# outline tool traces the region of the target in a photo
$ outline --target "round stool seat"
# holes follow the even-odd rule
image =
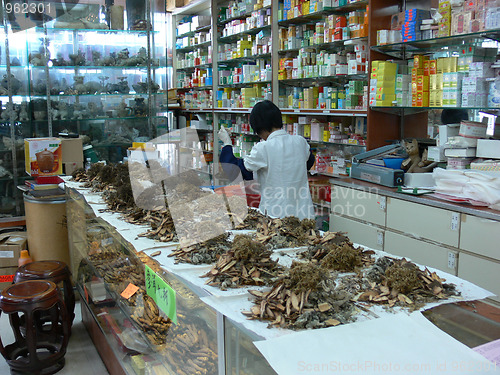
[[[33,309],[33,305],[36,304],[43,308],[46,308],[51,306],[59,300],[59,297],[57,287],[53,282],[46,280],[38,280],[36,281],[27,283],[23,282],[14,284],[6,288],[1,292],[0,299],[0,309],[6,313],[19,310],[24,311],[23,307],[29,306],[29,310]]]
[[[65,304],[56,284],[48,280],[33,280],[16,283],[6,288],[0,293],[0,313],[8,313],[10,324],[14,334],[15,341],[5,346],[0,336],[0,352],[6,360],[11,369],[11,374],[28,375],[48,375],[53,374],[64,367],[64,358],[68,342],[70,324]],[[49,317],[47,322],[50,329],[42,330],[37,329],[40,312]]]
[[[14,283],[17,283],[21,281],[36,280],[48,280],[53,282],[56,284],[63,283],[63,293],[66,306],[71,322],[73,321],[74,317],[75,298],[71,281],[71,272],[65,263],[60,261],[51,260],[47,261],[35,261],[19,267],[14,278]]]

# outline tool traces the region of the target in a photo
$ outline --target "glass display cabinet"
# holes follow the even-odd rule
[[[275,373],[254,345],[252,341],[261,339],[226,318],[201,301],[200,297],[207,296],[207,292],[162,269],[156,262],[124,240],[114,227],[95,215],[83,196],[75,189],[67,188],[67,213],[72,272],[77,289],[81,297],[82,318],[106,366],[117,374],[158,374],[185,375],[200,374],[271,375]],[[162,303],[155,303],[148,293],[148,267],[156,274],[156,283],[167,283],[176,293],[177,324],[172,323],[159,307]],[[129,299],[124,292],[130,283],[139,288]]]
[[[84,146],[91,146],[95,152],[94,160],[121,161],[132,143],[148,141],[167,130],[166,25],[165,1],[123,1],[107,6],[96,3],[78,3],[64,8],[60,2],[46,2],[37,19],[15,14],[16,7],[21,3],[6,2],[2,11],[0,30],[3,43],[0,47],[0,152],[0,183],[1,215],[22,215],[22,198],[14,189],[28,177],[24,171],[23,138],[57,136],[61,133],[72,133],[84,136]]]

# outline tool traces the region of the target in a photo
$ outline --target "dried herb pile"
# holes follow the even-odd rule
[[[412,310],[418,309],[427,303],[447,298],[451,296],[458,295],[454,284],[448,284],[434,272],[430,272],[426,267],[424,270],[419,269],[415,264],[404,259],[398,260],[393,260],[389,258],[381,258],[374,266],[379,268],[379,274],[370,270],[367,272],[367,276],[372,279],[379,280],[370,282],[370,288],[357,296],[357,301],[385,304],[390,307],[397,306],[403,306],[408,307]],[[384,273],[380,276],[380,269],[385,269]]]
[[[220,256],[217,262],[211,270],[203,276],[209,278],[206,284],[217,286],[222,290],[229,288],[236,288],[248,285],[270,285],[273,280],[276,279],[283,269],[277,262],[271,259],[272,251],[266,249],[263,244],[246,235],[236,235],[232,244],[231,250]]]
[[[301,220],[295,217],[288,217],[281,219],[271,219],[266,217],[257,224],[257,240],[265,244],[269,249],[289,248],[305,246],[316,241],[321,238],[319,231],[315,230],[316,225],[315,220],[309,219],[305,219]]]
[[[189,246],[185,247],[180,246],[170,254],[167,256],[171,257],[175,257],[175,262],[178,263],[207,264],[212,264],[217,260],[219,256],[225,253],[233,246],[229,240],[229,234],[224,233],[209,240]]]

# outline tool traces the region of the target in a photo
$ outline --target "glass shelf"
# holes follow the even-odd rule
[[[367,110],[351,109],[303,109],[283,108],[280,109],[283,114],[310,115],[317,116],[321,115],[326,116],[334,116],[355,117],[367,117]]]
[[[303,46],[299,48],[280,50],[277,52],[280,54],[293,53],[297,53],[303,48],[304,48],[327,49],[357,43],[355,42],[359,42],[368,41],[367,37],[359,37],[361,38],[356,38],[344,40],[340,40],[334,41],[329,43],[315,44],[308,46]],[[348,44],[345,43],[348,42]]]
[[[266,26],[254,28],[238,33],[230,35],[231,36],[220,37],[219,40],[220,43],[230,43],[238,40],[240,37],[248,35],[254,35],[258,33],[263,30],[269,30],[271,29],[271,25],[266,25]]]
[[[199,69],[208,68],[212,67],[212,63],[208,63],[206,64],[202,64],[191,67],[176,68],[177,71],[192,71],[196,69]]]
[[[368,4],[368,0],[363,0],[343,6],[337,7],[328,7],[321,11],[312,13],[305,15],[300,16],[287,20],[281,20],[278,22],[279,26],[287,26],[291,24],[302,24],[312,22],[321,19],[326,15],[333,14],[344,14],[348,12],[365,8]]]
[[[279,80],[278,82],[287,85],[309,85],[313,83],[328,81],[334,80],[338,81],[355,80],[368,80],[368,74],[364,74],[346,75],[324,76],[314,77],[308,78],[286,79]]]
[[[118,117],[108,117],[102,116],[104,117],[87,118],[79,119],[73,118],[61,120],[57,120],[53,119],[51,123],[59,123],[74,122],[78,121],[82,122],[91,121],[95,121],[110,120],[108,121],[117,120],[134,120],[145,119],[149,118],[156,119],[165,118],[166,116],[140,116]],[[48,122],[47,118],[44,120],[31,120],[31,122],[44,123]]]
[[[269,6],[265,6],[267,7],[263,7],[257,10],[253,10],[253,11],[244,13],[238,16],[236,16],[223,20],[218,20],[217,23],[219,25],[224,25],[234,20],[237,20],[246,18],[251,16],[254,11],[263,10],[266,10],[272,8]]]
[[[252,108],[214,108],[214,112],[219,112],[233,114],[248,114],[251,112]]]
[[[138,66],[50,66],[48,70],[80,70],[84,69],[95,70],[107,70],[111,69],[118,70],[130,69],[143,70],[147,70],[149,66],[145,65]],[[43,66],[30,65],[29,68],[32,69],[44,69],[47,67]],[[150,69],[157,69],[166,68],[166,66],[156,65],[151,65]]]
[[[254,61],[261,58],[265,59],[267,58],[271,58],[271,53],[266,53],[268,54],[263,54],[250,56],[237,58],[225,60],[221,60],[219,61],[219,65],[229,64],[242,63],[240,62]]]
[[[314,141],[307,139],[308,143],[314,144],[325,145],[337,145],[346,146],[361,147],[366,148],[366,145],[353,144],[349,143],[339,142],[330,142],[318,141]]]
[[[194,50],[198,48],[202,48],[211,46],[212,40],[208,41],[190,46],[180,48],[176,48],[176,52],[178,53],[181,52],[189,52]]]
[[[181,35],[177,35],[176,38],[178,39],[186,37],[192,37],[197,33],[206,31],[210,31],[211,27],[211,25],[207,25],[199,28],[194,31],[189,32]]]
[[[89,97],[93,96],[106,97],[131,96],[148,96],[148,93],[135,93],[131,92],[129,93],[123,93],[109,94],[105,93],[93,94],[62,94],[54,95],[50,94],[51,98],[62,97]],[[28,96],[26,95],[22,97],[41,98],[47,98],[47,95],[34,95]],[[152,93],[151,96],[168,95],[165,93]]]
[[[248,82],[233,84],[228,84],[220,85],[217,87],[222,88],[237,88],[249,86],[256,84],[268,84],[272,82],[272,81],[268,80],[270,81],[262,81],[252,82]]]
[[[247,136],[252,136],[257,138],[261,138],[258,135],[251,132],[240,132],[232,131],[229,133],[234,134],[235,134]]]
[[[193,87],[181,88],[177,88],[177,90],[208,90],[212,90],[213,87],[211,85],[209,86],[203,86]]]
[[[107,34],[126,34],[124,35],[131,34],[142,35],[146,36],[148,32],[147,30],[125,30],[103,29],[85,29],[63,28],[47,27],[47,32],[72,32],[91,33],[93,32]],[[44,33],[44,27],[35,27],[34,30],[38,33]],[[153,34],[159,34],[159,31],[150,30],[149,32]]]
[[[494,111],[500,111],[500,108],[480,107],[419,107],[409,107],[387,106],[371,106],[370,109],[376,111],[395,114],[398,115],[406,115],[430,111],[428,110],[445,109],[449,109],[470,110],[484,110],[496,112]]]
[[[391,44],[372,46],[371,49],[375,51],[397,57],[408,57],[408,56],[416,53],[420,54],[424,53],[435,52],[440,48],[458,47],[467,44],[480,44],[485,40],[490,39],[496,41],[500,41],[500,29],[494,29],[475,33],[465,34],[414,41]]]

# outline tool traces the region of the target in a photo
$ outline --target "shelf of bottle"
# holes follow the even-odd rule
[[[176,68],[177,71],[195,71],[193,70],[198,69],[210,68],[212,67],[212,63],[205,63],[207,64],[202,64],[190,67],[188,67]]]
[[[302,109],[285,108],[281,108],[281,112],[284,114],[310,115],[313,116],[335,116],[356,117],[367,117],[367,110],[353,109]]]
[[[284,79],[279,80],[279,83],[296,86],[301,84],[304,85],[308,85],[319,82],[331,81],[334,80],[338,81],[357,80],[368,80],[368,74],[364,73],[360,74],[352,74],[342,75],[326,76],[322,76],[306,78]]]
[[[480,110],[494,112],[500,111],[500,108],[480,107],[448,107],[450,106],[444,107],[410,107],[388,106],[371,106],[370,109],[376,111],[383,112],[400,115],[413,114],[415,113],[426,112],[430,110],[454,109],[461,110]]]
[[[271,58],[272,55],[269,53],[265,53],[267,54],[263,54],[250,56],[241,57],[232,59],[224,60],[220,60],[218,63],[219,65],[232,64],[240,63],[250,61],[254,61],[258,59],[264,59]]]
[[[176,90],[187,91],[192,90],[201,91],[208,90],[212,90],[213,87],[211,85],[209,86],[205,86],[187,87],[182,87],[176,88]]]
[[[252,108],[229,108],[225,107],[227,108],[216,108],[215,107],[214,112],[226,113],[231,114],[250,114]]]
[[[212,113],[213,111],[213,109],[211,108],[181,108],[181,111],[189,113]]]
[[[450,48],[463,46],[465,44],[476,44],[481,45],[482,42],[486,40],[492,40],[496,41],[500,40],[500,29],[492,29],[473,33],[442,37],[390,44],[372,46],[371,49],[378,52],[399,57],[405,54],[405,58],[415,53],[421,54],[435,51],[441,48],[445,48],[449,50]]]
[[[201,32],[210,31],[211,29],[211,25],[206,25],[208,26],[203,26],[192,31],[181,35],[177,35],[176,38],[178,39],[186,37],[192,37],[196,35],[194,34]]]
[[[250,35],[254,35],[264,30],[269,30],[271,29],[271,25],[265,25],[267,26],[253,28],[245,31],[230,35],[229,36],[219,37],[219,42],[222,43],[230,43],[236,41],[242,37],[245,36]]]
[[[321,19],[326,15],[333,14],[345,14],[351,11],[358,10],[365,8],[368,4],[368,0],[363,0],[357,2],[351,3],[344,6],[336,7],[328,7],[321,11],[299,16],[291,19],[285,20],[281,20],[278,22],[279,26],[287,26],[291,24],[302,24],[307,23]]]
[[[219,25],[224,25],[234,20],[237,20],[244,19],[251,16],[254,11],[265,10],[272,8],[270,7],[272,6],[267,6],[259,9],[248,12],[243,13],[237,16],[232,17],[224,20],[218,20],[217,23]]]
[[[183,47],[179,48],[176,48],[176,52],[178,53],[185,52],[189,52],[194,50],[198,48],[203,48],[211,46],[212,41],[207,41],[202,43],[201,43],[190,46]]]
[[[339,40],[327,43],[314,44],[307,46],[302,46],[299,48],[279,50],[278,52],[279,54],[294,53],[298,53],[301,49],[306,48],[323,49],[327,49],[347,45],[352,45],[358,43],[365,42],[369,41],[367,37],[362,37],[358,38],[354,38],[345,40]]]
[[[265,81],[245,82],[242,83],[230,84],[219,85],[219,88],[240,88],[250,86],[257,84],[269,84],[273,82],[269,80],[267,80]]]

